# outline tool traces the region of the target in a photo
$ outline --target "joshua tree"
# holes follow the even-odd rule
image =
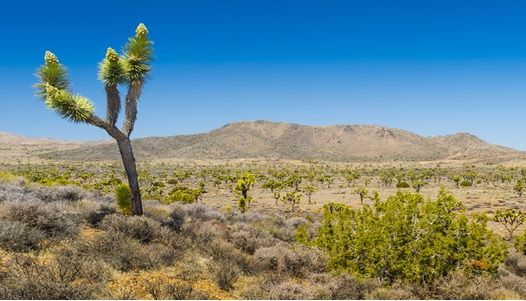
[[[285,203],[291,204],[290,205],[291,207],[291,211],[295,211],[296,206],[299,205],[301,197],[301,194],[298,192],[294,191],[286,192],[282,197],[281,195],[281,200]]]
[[[308,185],[303,188],[304,195],[305,194],[307,196],[308,200],[308,204],[311,204],[311,198],[313,194],[313,193],[317,191],[316,187],[315,187],[312,185]]]
[[[135,160],[131,145],[130,136],[133,130],[137,115],[137,105],[144,83],[151,70],[150,63],[152,59],[152,42],[148,39],[148,29],[142,23],[137,27],[135,36],[130,38],[120,56],[114,49],[108,48],[106,54],[99,67],[99,79],[104,83],[107,102],[107,112],[105,120],[95,115],[93,103],[87,98],[73,93],[70,88],[66,69],[52,52],[46,51],[45,56],[45,64],[41,66],[37,72],[39,81],[36,85],[37,93],[43,100],[46,106],[55,111],[63,118],[75,123],[86,123],[104,129],[110,136],[116,140],[119,149],[131,192],[131,214],[136,215],[143,215],[141,198]],[[121,102],[118,85],[126,85],[128,89],[125,99],[125,117],[121,129],[117,128],[116,123],[121,107]]]
[[[503,225],[508,232],[508,240],[513,240],[513,235],[515,230],[522,224],[523,224],[526,218],[526,214],[520,210],[514,209],[498,209],[495,214],[493,220]]]
[[[359,195],[361,204],[363,205],[364,204],[364,200],[367,196],[369,192],[368,191],[365,187],[358,187],[360,188],[356,188],[354,192]]]
[[[357,171],[353,170],[347,170],[344,175],[345,179],[347,182],[347,187],[350,187],[354,182],[356,180],[360,178],[360,174]]]
[[[252,198],[248,196],[248,192],[252,186],[254,186],[256,181],[255,176],[247,172],[244,172],[238,180],[235,188],[241,195],[240,199],[238,200],[238,204],[241,211],[243,214],[250,206],[250,204],[252,200]]]
[[[459,183],[461,179],[459,175],[454,175],[453,174],[452,179],[455,183],[456,184],[456,188],[459,188]]]
[[[514,185],[514,189],[518,195],[518,197],[522,197],[523,190],[524,190],[526,185],[525,184],[524,180],[518,180],[515,186]]]

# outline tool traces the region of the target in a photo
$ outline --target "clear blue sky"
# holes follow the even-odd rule
[[[108,46],[120,49],[140,21],[146,24],[155,43],[154,71],[140,102],[135,137],[172,135],[207,131],[233,121],[262,119],[316,125],[345,124],[376,124],[405,129],[424,135],[470,132],[491,142],[526,150],[526,1],[431,1],[321,0],[317,1],[257,0],[115,1],[12,1],[4,1],[0,12],[2,44],[0,48],[0,130],[26,135],[68,139],[107,139],[106,134],[98,128],[67,123],[50,111],[33,95],[34,71],[42,63],[45,50],[52,50],[69,69],[74,90],[94,100],[99,114],[104,115],[103,89],[96,76],[98,63]]]

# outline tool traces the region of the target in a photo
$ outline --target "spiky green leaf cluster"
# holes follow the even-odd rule
[[[118,208],[119,208],[120,212],[128,216],[131,212],[131,191],[128,185],[124,184],[119,184],[115,189],[115,196]]]
[[[90,100],[80,95],[74,95],[63,89],[58,89],[49,84],[46,84],[46,96],[44,101],[47,106],[58,113],[62,117],[76,123],[85,122],[93,115],[94,107]]]
[[[125,83],[127,79],[125,69],[125,65],[123,60],[119,56],[117,52],[113,48],[108,48],[105,57],[99,65],[99,79],[107,85],[116,85]]]
[[[35,86],[38,94],[49,108],[55,111],[62,117],[74,122],[86,122],[93,115],[94,107],[90,100],[79,95],[73,95],[68,91],[69,83],[66,68],[60,63],[58,59],[53,53],[46,51],[44,59],[45,64],[40,67],[37,73],[39,81]]]
[[[152,60],[153,46],[152,48],[153,43],[148,38],[148,31],[144,24],[140,23],[136,30],[136,35],[130,39],[124,49],[125,70],[128,77],[131,82],[137,81],[142,82],[147,78],[151,70],[150,63]]]
[[[37,77],[39,78],[39,82],[34,86],[37,90],[37,95],[41,97],[45,100],[46,94],[46,84],[49,84],[58,89],[63,89],[67,90],[69,86],[69,82],[67,76],[67,70],[63,65],[59,63],[58,58],[54,54],[49,51],[46,51],[44,56],[45,64],[40,67],[37,72]]]

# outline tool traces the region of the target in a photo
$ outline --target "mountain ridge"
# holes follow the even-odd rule
[[[228,159],[255,158],[336,161],[346,162],[351,161],[413,161],[462,160],[499,161],[526,157],[526,153],[507,147],[491,144],[469,133],[459,133],[429,137],[421,136],[409,131],[375,125],[350,125],[310,126],[293,123],[257,121],[233,122],[208,132],[197,134],[140,138],[133,141],[135,154],[138,159],[166,159],[170,158],[191,159]],[[117,148],[113,143],[100,143],[95,145],[82,146],[78,148],[49,153],[44,156],[50,159],[76,160],[79,156],[86,160],[108,160],[119,159]]]

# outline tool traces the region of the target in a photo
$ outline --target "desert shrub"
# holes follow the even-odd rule
[[[145,254],[145,258],[148,262],[148,267],[168,266],[174,263],[178,259],[182,256],[182,246],[174,246],[173,244],[155,243],[143,246],[143,254]]]
[[[20,278],[15,279],[10,277],[4,281],[4,286],[0,287],[0,299],[9,300],[78,300],[95,299],[99,291],[96,291],[93,286],[89,286],[73,284],[62,284],[46,280],[34,281],[34,279]]]
[[[120,184],[115,187],[115,195],[117,207],[118,207],[120,212],[128,216],[131,212],[131,190],[128,185],[124,184]]]
[[[147,280],[145,290],[151,295],[154,300],[206,300],[211,298],[205,292],[194,289],[192,286],[184,283],[166,283],[160,280]]]
[[[293,217],[289,219],[286,222],[288,226],[295,229],[302,225],[307,224],[310,222],[305,218],[303,217]]]
[[[316,292],[315,298],[318,299],[344,300],[365,299],[370,299],[365,296],[381,286],[380,282],[375,280],[357,279],[348,274],[331,274],[323,273],[321,274],[313,274],[308,277],[311,283],[320,285],[320,288]]]
[[[174,300],[190,300],[195,298],[192,294],[194,291],[192,286],[187,284],[167,284],[164,289],[167,299]]]
[[[499,269],[499,277],[495,281],[503,288],[507,290],[507,294],[501,291],[499,296],[491,296],[495,299],[526,299],[526,279],[521,275],[523,271],[521,267],[519,267],[519,273],[516,273],[518,267],[514,267],[507,263],[503,268],[502,265]],[[516,296],[509,296],[514,294]],[[513,265],[517,263],[511,264]]]
[[[257,274],[258,276],[257,281],[244,285],[240,293],[240,294],[243,299],[256,300],[264,300],[269,299],[269,293],[268,293],[271,288],[289,280],[290,279],[287,275],[279,273],[271,272]]]
[[[239,223],[233,225],[231,231],[229,231],[227,238],[228,241],[234,244],[235,247],[248,254],[253,255],[256,250],[262,247],[269,247],[275,245],[278,241],[268,233],[255,229],[252,225]]]
[[[0,209],[0,217],[10,221],[16,221],[22,223],[31,228],[37,229],[43,232],[48,238],[58,238],[71,237],[78,233],[78,228],[76,223],[77,219],[75,216],[64,212],[65,210],[64,206],[54,203],[45,203],[41,201],[29,201],[25,202],[5,202]]]
[[[211,225],[207,223],[189,222],[184,227],[183,235],[186,235],[191,238],[195,245],[201,248],[205,248],[215,239],[219,237],[219,234],[211,230]]]
[[[400,181],[402,182],[398,182],[396,185],[396,188],[409,188],[410,186],[410,184],[404,181]]]
[[[169,216],[170,210],[166,210],[168,209],[166,205],[154,200],[146,200],[144,201],[143,202],[143,208],[144,216],[150,218],[159,222],[164,222]]]
[[[88,211],[86,215],[86,221],[93,226],[98,226],[98,225],[106,216],[111,215],[116,213],[116,209],[113,207],[103,204],[99,205],[96,209]]]
[[[294,276],[302,276],[312,272],[322,272],[325,270],[326,260],[325,256],[314,249],[310,249],[300,246],[296,246],[293,250],[289,245],[281,244],[276,246],[258,249],[255,253],[253,262],[257,271],[273,271],[281,273],[285,273]]]
[[[235,232],[230,235],[230,240],[236,247],[244,252],[249,254],[252,255],[260,246],[259,242],[247,231],[241,231],[239,232]]]
[[[53,259],[52,263],[48,268],[57,279],[63,282],[71,283],[83,278],[93,284],[104,283],[111,278],[111,273],[108,266],[92,254],[85,252],[84,248],[84,244],[71,240],[66,243],[66,247],[57,249],[53,251]]]
[[[171,179],[168,179],[167,183],[171,185],[176,185],[178,184],[178,180],[174,178],[169,178]]]
[[[175,241],[165,241],[159,238],[159,242],[152,242],[148,244],[142,243],[130,235],[130,232],[122,231],[113,231],[109,230],[99,235],[94,241],[84,242],[86,252],[90,252],[116,269],[123,271],[128,271],[138,269],[148,269],[161,266],[170,265],[181,256],[183,247],[185,249],[185,244],[179,244]]]
[[[41,200],[45,202],[53,202],[60,201],[73,202],[78,201],[86,197],[86,193],[80,188],[76,186],[59,186],[51,188],[46,187],[35,189],[35,196]]]
[[[521,277],[525,277],[526,275],[526,256],[524,256],[524,254],[518,252],[512,249],[508,254],[505,259],[504,263],[504,267],[512,273]]]
[[[231,244],[223,240],[219,239],[213,239],[209,244],[205,246],[205,250],[215,261],[222,262],[230,262],[238,266],[243,272],[248,273],[252,272],[252,262],[251,257],[237,249]]]
[[[184,260],[178,261],[178,269],[175,275],[178,279],[181,279],[188,282],[194,282],[201,278],[205,275],[209,276],[208,265],[206,265],[202,255],[200,252],[185,252]]]
[[[358,210],[342,204],[328,204],[324,206],[324,220],[316,238],[312,243],[325,251],[329,256],[328,266],[331,270],[344,271],[363,276],[383,279],[389,282],[399,280],[422,284],[429,283],[459,268],[471,275],[486,272],[495,273],[499,264],[504,260],[508,247],[502,239],[491,232],[487,227],[487,217],[479,215],[470,220],[461,209],[461,204],[450,194],[442,190],[435,201],[427,200],[419,194],[400,192],[384,201],[378,201],[372,206],[366,206]]]
[[[40,242],[46,237],[40,230],[28,227],[27,225],[16,221],[12,221],[0,220],[0,247],[7,250],[17,252],[22,251],[37,250],[40,246]]]
[[[276,285],[270,288],[266,297],[271,300],[298,300],[313,299],[313,292],[309,286],[302,285],[297,283],[293,281],[288,281]]]
[[[158,238],[155,241],[156,243],[160,243],[171,247],[178,250],[183,250],[187,249],[191,246],[192,242],[191,237],[185,236],[184,234],[176,232],[167,227],[162,226],[160,229]]]
[[[173,208],[180,208],[185,212],[187,217],[193,220],[202,220],[200,221],[216,220],[224,222],[225,220],[225,215],[207,206],[199,204],[190,204],[188,205],[177,206]]]
[[[55,252],[52,259],[45,263],[41,263],[29,256],[19,257],[10,265],[8,270],[0,278],[0,299],[95,299],[100,296],[104,296],[106,282],[110,276],[109,271],[104,264],[92,257],[85,257],[74,249],[68,248]]]
[[[95,254],[101,259],[116,269],[123,271],[127,271],[135,269],[147,269],[151,267],[151,262],[146,259],[146,255],[141,246],[136,240],[118,233],[107,232],[101,235],[89,245],[89,250]]]
[[[236,222],[247,223],[255,223],[259,222],[265,218],[267,217],[267,216],[255,211],[249,212],[247,212],[243,214],[238,211],[229,210],[225,216],[226,220],[232,223],[238,223]]]
[[[14,202],[33,201],[37,201],[39,200],[36,196],[34,191],[29,188],[25,186],[8,183],[0,183],[0,202],[9,201]]]
[[[421,291],[421,298],[442,299],[478,300],[483,299],[492,299],[491,293],[497,289],[499,285],[495,280],[495,278],[488,275],[470,276],[466,276],[462,271],[457,271],[437,279],[432,285],[425,287],[425,289]]]
[[[148,243],[160,237],[160,233],[161,227],[160,223],[146,217],[138,216],[126,217],[119,215],[113,214],[105,217],[100,224],[100,228],[112,232],[118,232],[135,239],[142,243]]]
[[[468,180],[464,180],[460,182],[460,186],[463,187],[470,187],[474,184],[470,181]]]
[[[183,229],[184,222],[185,218],[185,214],[183,210],[174,209],[169,215],[169,217],[162,225],[167,227],[177,232],[181,232]]]
[[[239,278],[240,272],[239,268],[233,263],[229,261],[223,260],[219,260],[209,266],[210,274],[211,272],[212,277],[220,289],[225,290],[231,290],[234,284],[237,280]]]
[[[364,296],[365,299],[376,300],[416,300],[421,298],[415,296],[414,292],[408,288],[400,285],[394,285],[396,286],[380,287],[376,289]]]

